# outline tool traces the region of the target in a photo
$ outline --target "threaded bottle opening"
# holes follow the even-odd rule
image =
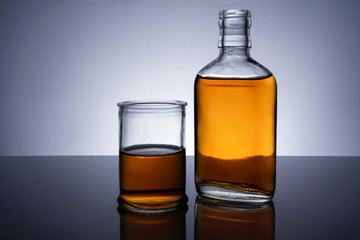
[[[221,10],[219,13],[219,18],[221,19],[225,17],[229,18],[230,17],[251,17],[251,12],[248,10],[232,9],[224,9],[226,10]]]
[[[219,48],[228,46],[239,47],[246,47],[250,48],[251,46],[250,32],[251,22],[251,13],[249,10],[231,9],[226,9],[228,10],[223,10],[219,12],[219,25],[220,29]]]

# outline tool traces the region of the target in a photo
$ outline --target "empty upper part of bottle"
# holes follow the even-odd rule
[[[219,12],[219,27],[220,31],[219,42],[219,48],[226,47],[243,47],[250,48],[251,46],[250,30],[251,24],[251,14],[249,10],[229,9],[231,10],[223,10]]]
[[[229,9],[231,10],[222,10],[219,14],[219,25],[220,33],[218,45],[219,49],[219,56],[214,60],[203,68],[198,74],[203,77],[222,78],[233,78],[256,79],[269,77],[273,74],[270,71],[250,57],[251,40],[250,36],[251,18],[251,14],[249,10]]]

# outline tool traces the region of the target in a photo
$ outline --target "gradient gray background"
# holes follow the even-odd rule
[[[251,51],[253,57],[272,71],[278,80],[278,155],[360,155],[359,61],[360,51],[360,2],[347,0],[293,0],[260,1],[248,0],[239,1],[227,0],[151,0],[129,0],[125,1],[101,0],[1,0],[0,5],[0,155],[118,155],[118,119],[116,103],[123,100],[142,99],[179,99],[187,101],[187,154],[193,155],[193,83],[197,72],[218,55],[217,43],[218,37],[217,15],[219,10],[227,8],[251,9],[253,17],[251,32],[253,47]]]

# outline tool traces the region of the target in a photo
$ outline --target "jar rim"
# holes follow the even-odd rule
[[[180,100],[132,100],[130,101],[124,101],[117,103],[117,106],[121,108],[136,109],[167,109],[182,108],[186,106],[187,102]]]

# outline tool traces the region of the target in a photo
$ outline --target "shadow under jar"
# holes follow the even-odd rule
[[[131,211],[142,212],[162,212],[175,210],[187,202],[187,197],[185,193],[185,184],[186,158],[184,145],[185,119],[185,107],[188,103],[181,101],[129,101],[119,103],[120,137],[119,167],[120,183],[120,187],[119,206]]]

